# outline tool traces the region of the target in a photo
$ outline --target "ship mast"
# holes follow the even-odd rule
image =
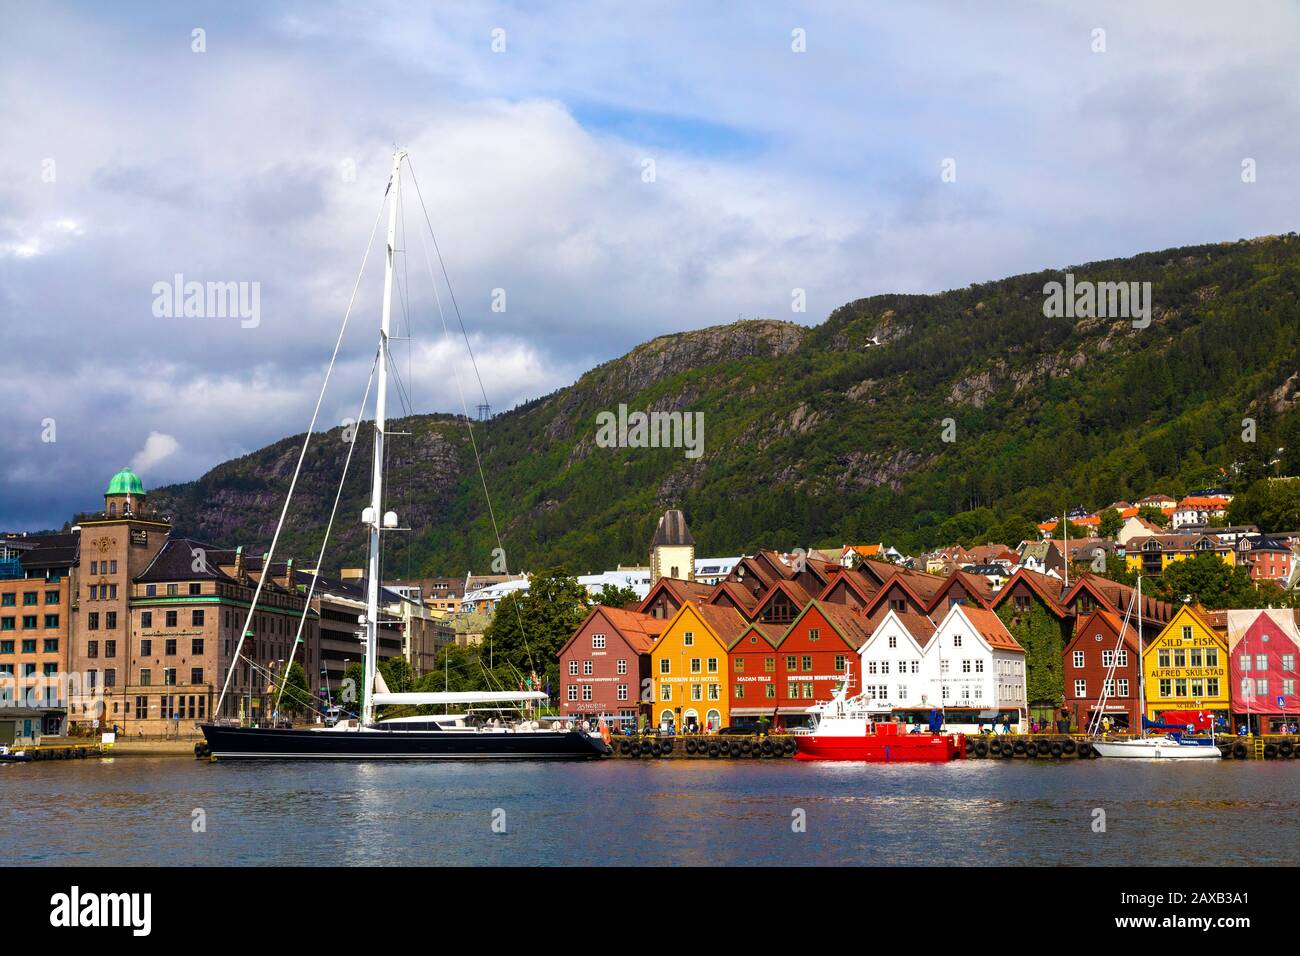
[[[377,367],[377,387],[370,505],[363,515],[363,522],[369,525],[369,549],[367,571],[367,597],[365,619],[365,649],[363,669],[363,692],[361,727],[367,726],[374,721],[374,707],[379,619],[380,561],[382,524],[387,519],[383,510],[383,484],[389,331],[390,327],[397,222],[400,199],[400,166],[407,153],[400,149],[395,151],[388,189],[389,213],[387,232],[387,249]]]
[[[1143,658],[1144,650],[1142,627],[1142,579],[1140,574],[1137,579],[1138,624],[1137,633],[1137,641],[1138,651],[1137,662],[1139,669],[1139,717],[1138,730],[1139,736],[1145,736],[1145,714],[1146,710],[1145,687],[1145,666]]]

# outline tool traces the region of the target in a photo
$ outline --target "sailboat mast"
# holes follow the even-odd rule
[[[400,165],[406,154],[401,150],[396,150],[388,188],[390,206],[387,230],[387,247],[377,370],[377,391],[374,430],[367,579],[367,596],[363,682],[362,727],[374,721],[374,696],[379,621],[380,547],[383,516],[383,483],[387,382],[388,348],[394,275],[396,234],[400,193]]]
[[[1137,633],[1137,641],[1138,651],[1137,662],[1139,670],[1139,714],[1138,731],[1140,736],[1145,733],[1144,723],[1145,719],[1145,677],[1144,648],[1142,626],[1142,579],[1140,574],[1137,580],[1138,624]]]

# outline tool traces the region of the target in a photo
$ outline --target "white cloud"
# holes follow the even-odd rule
[[[138,473],[151,471],[179,450],[181,444],[172,436],[152,430],[148,436],[143,447],[131,460],[131,468]]]

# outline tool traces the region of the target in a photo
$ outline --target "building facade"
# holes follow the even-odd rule
[[[1064,709],[1068,711],[1072,726],[1077,730],[1086,729],[1094,719],[1109,718],[1113,728],[1139,730],[1141,726],[1139,682],[1140,672],[1135,629],[1125,626],[1121,618],[1111,611],[1099,609],[1079,619],[1073,638],[1066,644],[1063,657],[1064,692]]]
[[[1298,664],[1300,657],[1300,633],[1297,629],[1296,612],[1290,609],[1275,610],[1234,610],[1227,612],[1230,680],[1230,703],[1235,727],[1245,724],[1250,732],[1256,734],[1287,733],[1286,728],[1300,718],[1300,698],[1297,694]]]
[[[655,723],[681,731],[695,729],[716,730],[729,724],[728,648],[749,624],[731,608],[697,604],[688,600],[667,624],[651,649],[652,711]]]
[[[1229,711],[1229,670],[1226,637],[1201,613],[1189,605],[1182,605],[1153,641],[1143,646],[1142,663],[1145,676],[1146,718],[1157,721],[1164,711],[1205,711],[1226,719]]]
[[[651,709],[650,693],[651,647],[668,622],[645,614],[602,606],[593,607],[585,620],[560,650],[560,709],[562,714],[578,719],[614,718],[628,730],[638,725],[642,716],[650,717]]]

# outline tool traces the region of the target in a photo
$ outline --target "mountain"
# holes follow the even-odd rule
[[[1072,504],[1102,507],[1114,500],[1226,484],[1240,486],[1264,473],[1274,448],[1285,445],[1281,473],[1300,474],[1300,237],[1289,235],[1182,248],[1013,277],[932,295],[879,295],[845,304],[815,328],[777,321],[747,321],[654,339],[590,371],[570,386],[473,426],[511,570],[560,563],[579,573],[643,560],[659,513],[668,505],[685,509],[700,555],[884,540],[913,551],[941,543],[1020,539],[1032,535],[1032,522]],[[484,572],[496,546],[464,419],[426,414],[395,422],[388,466],[392,507],[413,531],[388,536],[385,559],[392,574]],[[157,489],[152,498],[187,534],[256,551],[269,543],[302,438],[299,434],[217,467],[195,482]],[[341,428],[314,439],[300,482],[300,506],[287,528],[280,553],[314,561],[346,450]],[[616,412],[622,403],[628,410],[703,412],[703,454],[692,458],[681,448],[608,448],[597,441],[598,414]],[[1150,322],[1144,329],[1125,318],[1076,318],[1045,308],[1045,284],[1067,280],[1150,284]],[[363,426],[326,568],[362,562],[365,543],[358,519],[367,495],[370,439]]]

